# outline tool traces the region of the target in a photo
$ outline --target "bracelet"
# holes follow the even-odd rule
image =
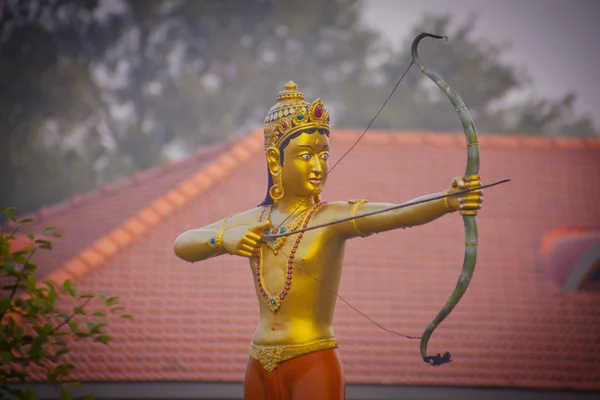
[[[211,237],[208,242],[209,246],[215,248],[223,247],[222,246],[222,239],[225,229],[224,231],[224,226],[226,222],[230,217],[226,217],[228,218],[223,219],[220,225],[219,230],[216,236]]]
[[[444,200],[444,204],[447,209],[448,210],[452,212],[453,211],[449,204],[448,199],[448,197],[446,197],[442,200]]]

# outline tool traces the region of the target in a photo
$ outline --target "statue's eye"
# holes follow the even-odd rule
[[[321,157],[323,160],[327,160],[329,157],[329,153],[323,153],[322,155],[321,153]]]
[[[300,157],[304,160],[310,160],[311,157],[310,154],[306,153],[304,155],[303,153]]]

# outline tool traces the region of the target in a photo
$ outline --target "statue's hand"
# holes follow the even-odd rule
[[[468,211],[473,212],[481,209],[483,200],[483,190],[475,190],[473,191],[462,195],[449,197],[447,200],[447,204],[452,211]],[[444,193],[452,193],[471,188],[476,187],[481,185],[481,181],[479,176],[476,175],[465,178],[461,177],[456,177],[452,180],[451,187]]]
[[[225,231],[223,235],[223,246],[226,251],[231,254],[249,258],[264,244],[262,237],[264,230],[271,227],[271,222],[268,221],[264,223],[252,226],[245,225],[234,227]]]

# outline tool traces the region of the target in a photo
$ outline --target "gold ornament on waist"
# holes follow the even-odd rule
[[[260,362],[266,371],[271,372],[276,369],[279,363],[304,355],[317,351],[336,348],[338,347],[337,341],[334,339],[329,339],[305,345],[279,346],[263,346],[251,345],[249,353],[250,357]]]
[[[285,90],[278,93],[277,102],[269,111],[264,121],[264,142],[265,150],[271,147],[279,148],[289,137],[298,132],[316,129],[325,131],[329,134],[329,111],[325,109],[322,101],[318,99],[312,103],[304,102],[304,94],[298,91],[296,85],[293,81],[289,81],[285,86]]]

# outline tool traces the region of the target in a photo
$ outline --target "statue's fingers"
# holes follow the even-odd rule
[[[458,176],[459,177],[455,177],[452,182],[451,187],[461,189],[465,189],[466,187],[467,189],[466,184],[463,178]]]
[[[249,245],[254,246],[257,244],[260,239],[260,236],[257,240],[255,237],[251,237],[247,235],[243,238],[242,243],[245,244]],[[255,234],[254,236],[256,236]]]
[[[459,200],[459,202],[464,203],[481,203],[483,202],[483,198],[482,196],[467,194],[468,195],[463,195]]]
[[[254,251],[255,247],[247,244],[243,244],[239,247],[241,251],[242,250],[251,252]]]
[[[251,257],[252,253],[248,251],[244,250],[240,250],[239,249],[238,254],[245,257]]]
[[[467,202],[465,203],[461,203],[459,207],[460,207],[461,210],[477,210],[481,208],[481,204],[477,202]]]
[[[249,232],[245,235],[244,239],[253,240],[256,242],[260,241],[262,238],[262,236],[252,231],[247,231]]]

